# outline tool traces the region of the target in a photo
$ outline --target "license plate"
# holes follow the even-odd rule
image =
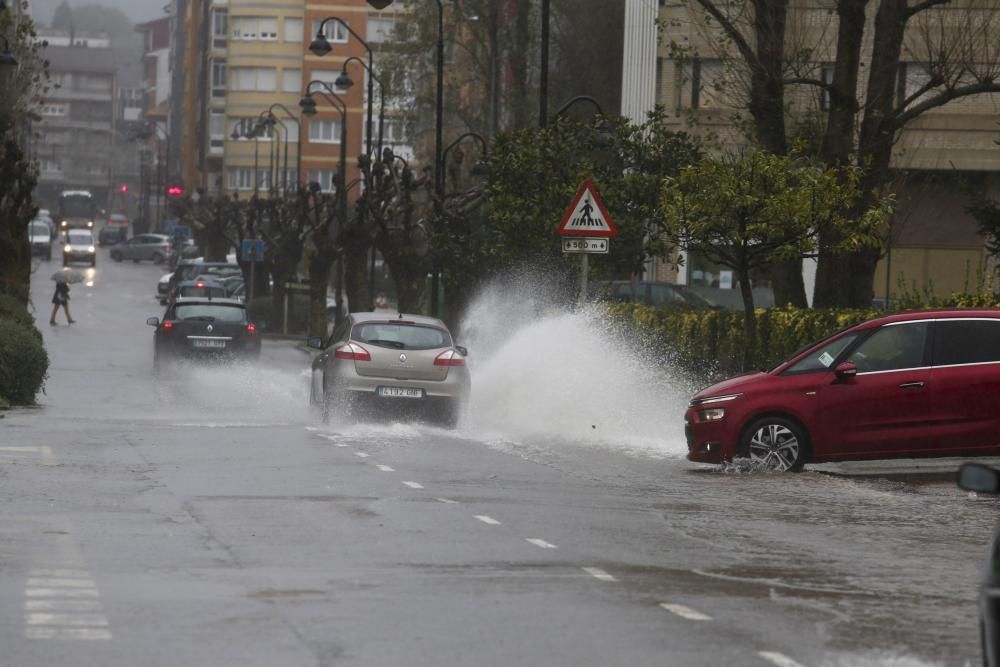
[[[217,349],[226,347],[226,341],[222,340],[214,340],[196,339],[192,341],[193,347],[200,348],[213,348]]]
[[[421,389],[391,387],[379,387],[377,390],[378,395],[383,397],[406,398],[423,398],[423,390]]]

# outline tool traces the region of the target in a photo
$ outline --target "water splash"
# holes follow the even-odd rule
[[[458,340],[471,349],[469,363],[474,383],[469,409],[459,428],[464,436],[496,441],[555,440],[611,447],[673,457],[687,453],[683,430],[683,411],[693,388],[655,356],[609,322],[599,305],[576,309],[556,290],[547,290],[535,275],[533,281],[518,281],[519,285],[497,284],[487,288],[473,304],[459,330]]]

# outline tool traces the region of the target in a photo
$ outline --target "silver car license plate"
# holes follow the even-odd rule
[[[192,341],[193,347],[200,348],[226,348],[226,341],[222,340],[200,339],[196,339]]]
[[[383,397],[404,398],[423,398],[423,389],[391,387],[378,387],[377,391],[378,395]]]

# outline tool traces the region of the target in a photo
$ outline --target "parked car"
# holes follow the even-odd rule
[[[92,232],[86,229],[69,229],[66,233],[65,244],[63,248],[63,265],[65,266],[73,262],[87,262],[92,266],[96,266],[96,248]]]
[[[110,252],[111,259],[117,262],[125,260],[131,260],[136,263],[143,260],[150,260],[157,265],[165,262],[171,251],[171,242],[170,237],[160,234],[140,234],[125,242],[117,245]]]
[[[880,317],[849,328],[809,346],[772,369],[728,379],[695,394],[685,414],[689,461],[719,463],[746,456],[758,466],[781,471],[799,471],[805,463],[840,460],[1000,454],[1000,414],[994,403],[1000,392],[1000,309],[943,309],[906,312]]]
[[[36,215],[36,219],[39,219],[45,222],[49,226],[52,240],[53,241],[57,240],[59,229],[53,219],[49,210],[47,209],[40,209]]]
[[[182,260],[173,271],[165,274],[159,279],[157,287],[157,298],[162,305],[167,305],[169,297],[179,282],[186,280],[193,280],[199,277],[218,279],[235,275],[242,275],[240,266],[234,262],[206,262],[200,258],[191,260]]]
[[[978,599],[982,656],[982,664],[986,667],[1000,667],[1000,556],[1000,531],[994,531],[983,579],[980,586]],[[1000,494],[1000,471],[986,465],[974,463],[966,463],[960,467],[957,478],[957,483],[960,488],[981,494],[994,495]]]
[[[189,281],[181,281],[176,287],[172,295],[174,300],[187,297],[200,297],[210,299],[224,299],[229,297],[224,286],[219,282],[202,278]]]
[[[311,404],[328,417],[332,411],[345,415],[355,415],[368,411],[380,412],[394,408],[435,417],[449,425],[455,425],[472,389],[470,375],[465,360],[469,351],[455,344],[447,327],[438,319],[422,316],[401,314],[397,317],[373,312],[350,314],[335,328],[328,340],[310,338],[309,345],[322,351],[312,361]]]
[[[101,228],[98,234],[98,241],[101,246],[116,244],[127,241],[128,231],[127,223],[124,225],[108,220]]]
[[[167,308],[162,320],[155,317],[147,319],[147,324],[154,327],[154,370],[160,370],[165,364],[182,359],[213,360],[254,360],[259,357],[261,345],[256,326],[249,318],[245,305],[241,302],[229,299],[179,298]]]
[[[28,232],[29,241],[32,255],[41,255],[50,261],[52,257],[52,242],[51,227],[44,220],[36,218],[29,223]]]
[[[715,307],[712,303],[692,290],[688,286],[664,282],[616,280],[596,283],[592,289],[592,293],[599,298],[617,302],[632,302],[655,306],[676,306],[699,309],[709,309]]]

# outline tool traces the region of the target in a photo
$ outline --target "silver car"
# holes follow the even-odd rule
[[[141,234],[135,236],[127,241],[114,246],[110,252],[111,259],[117,262],[125,260],[132,260],[136,262],[143,260],[151,260],[156,264],[163,264],[171,254],[171,240],[169,236],[158,234]]]
[[[309,346],[322,350],[312,361],[311,404],[319,409],[326,420],[332,412],[339,415],[354,416],[391,411],[407,415],[432,417],[448,425],[455,425],[470,394],[472,380],[466,363],[467,349],[455,345],[446,326],[438,319],[415,315],[362,312],[352,314],[337,326],[327,341],[317,338],[310,339]]]

